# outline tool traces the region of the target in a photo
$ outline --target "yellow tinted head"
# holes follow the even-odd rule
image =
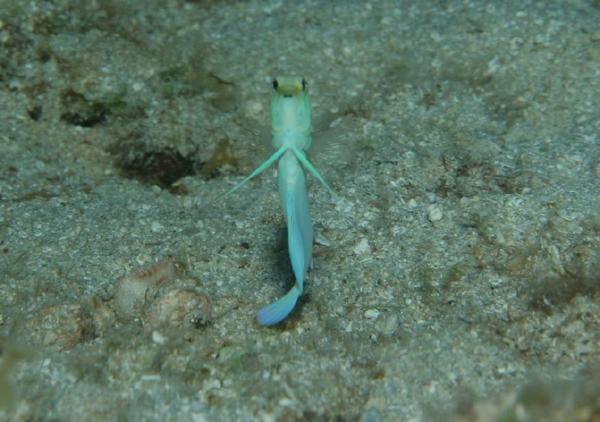
[[[306,82],[303,77],[291,76],[278,76],[273,81],[273,87],[277,93],[282,95],[285,97],[294,96],[304,91],[307,91],[308,87]]]

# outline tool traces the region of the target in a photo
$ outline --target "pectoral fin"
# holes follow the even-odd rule
[[[294,147],[291,148],[293,152],[296,157],[309,172],[331,193],[335,198],[337,195],[333,190],[327,183],[310,161],[307,159],[305,154],[300,150]]]
[[[227,192],[223,195],[225,197],[236,191],[243,186],[249,181],[253,178],[257,176],[269,167],[282,156],[285,151],[286,151],[287,147],[281,147],[274,153],[248,176]]]

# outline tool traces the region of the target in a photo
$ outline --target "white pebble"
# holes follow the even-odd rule
[[[377,319],[381,313],[381,312],[376,309],[368,309],[364,314],[365,318],[370,319]]]
[[[356,245],[353,250],[354,254],[359,255],[367,254],[371,252],[371,249],[367,239],[363,237]]]
[[[435,204],[432,204],[427,207],[428,217],[428,219],[433,223],[441,220],[443,216],[442,210],[439,206]]]
[[[262,113],[263,109],[263,103],[259,101],[252,100],[247,103],[247,108],[250,115],[254,116],[258,116]]]
[[[163,229],[163,225],[157,221],[153,221],[151,224],[151,231],[155,233],[161,232]]]
[[[152,331],[152,341],[156,344],[162,345],[163,344],[166,342],[166,337],[163,335],[158,331]]]

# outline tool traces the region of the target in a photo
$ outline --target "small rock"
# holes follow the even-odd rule
[[[429,221],[433,223],[439,221],[443,218],[443,214],[441,208],[436,204],[432,204],[427,207],[428,217]]]
[[[362,255],[367,254],[371,252],[371,249],[367,239],[363,237],[356,245],[353,250],[354,254],[358,255]]]
[[[210,304],[207,297],[190,289],[179,289],[175,288],[166,292],[151,303],[144,314],[143,319],[144,324],[152,328],[165,326],[194,328],[200,325],[206,324],[210,319]]]
[[[378,319],[376,323],[376,328],[378,332],[382,335],[386,337],[391,337],[397,330],[399,326],[399,319],[397,315],[393,313],[386,313],[383,317]]]
[[[118,280],[115,295],[115,305],[117,314],[124,319],[132,319],[141,316],[142,310],[147,298],[151,298],[154,294],[159,285],[172,282],[176,276],[176,272],[174,264],[171,259],[165,259],[149,267],[130,275],[124,277]]]
[[[365,318],[370,319],[377,319],[381,313],[381,312],[376,309],[368,309],[364,314]]]
[[[153,221],[151,224],[151,231],[155,233],[158,233],[162,231],[163,229],[163,225],[157,221]]]
[[[46,346],[55,346],[62,350],[69,350],[81,343],[92,340],[96,335],[95,327],[88,311],[78,304],[66,304],[61,304],[45,306],[38,310],[34,316],[28,319],[27,323],[29,327],[28,330],[32,335],[34,339],[38,339]]]
[[[166,340],[166,337],[160,333],[161,332],[154,330],[156,331],[152,331],[151,338],[152,336],[152,341],[156,344],[162,345],[165,344]]]

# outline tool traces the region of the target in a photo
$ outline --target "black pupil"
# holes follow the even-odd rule
[[[275,78],[275,80],[273,80],[273,87],[276,91],[278,88],[278,82]]]

